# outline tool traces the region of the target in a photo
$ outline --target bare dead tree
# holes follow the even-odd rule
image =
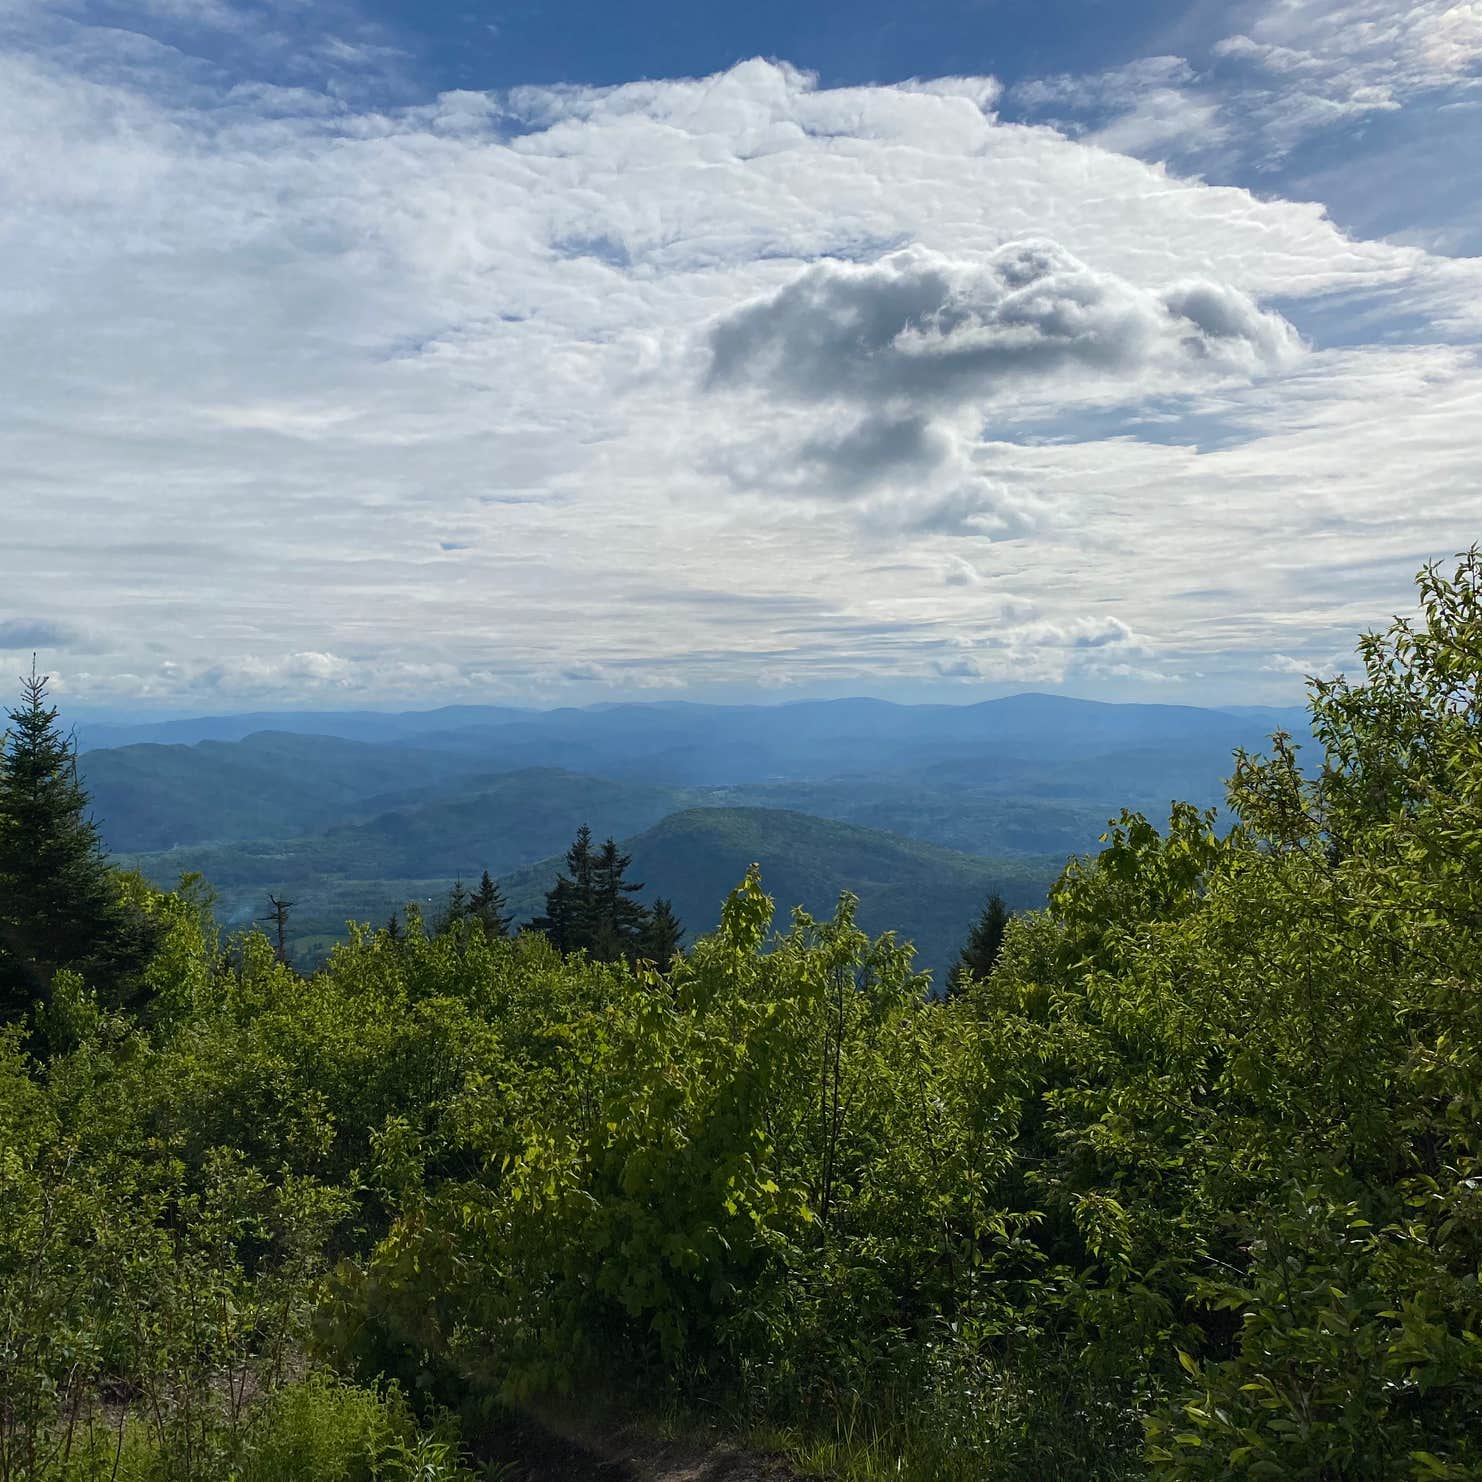
[[[264,923],[273,923],[275,927],[275,953],[280,963],[287,966],[286,929],[288,914],[294,903],[269,893],[268,898],[272,911],[270,915],[259,919]]]

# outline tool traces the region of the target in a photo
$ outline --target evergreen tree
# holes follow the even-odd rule
[[[545,935],[554,947],[562,953],[577,950],[577,914],[574,883],[563,874],[558,874],[556,881],[545,897],[544,911],[527,922],[525,930]]]
[[[650,925],[650,913],[642,903],[633,898],[642,888],[642,884],[626,881],[625,874],[632,862],[631,857],[620,853],[614,839],[608,837],[593,863],[593,928],[589,950],[601,961],[631,960],[638,954]]]
[[[683,926],[674,913],[671,902],[665,898],[657,898],[654,903],[642,941],[639,955],[655,963],[661,968],[667,968],[676,956],[683,933]]]
[[[37,674],[34,663],[30,676],[22,681],[21,704],[11,711],[0,754],[0,1023],[20,1019],[34,1002],[46,1000],[55,971],[66,967],[80,972],[91,987],[120,1003],[129,981],[148,960],[154,941],[154,930],[141,912],[125,910],[115,879],[104,858],[98,830],[87,814],[88,798],[77,774],[75,744],[59,729],[57,709],[47,703],[47,676]]]
[[[955,986],[960,986],[967,981],[986,978],[992,970],[1001,950],[1006,927],[1011,916],[1001,896],[995,891],[989,898],[981,915],[971,930],[966,944],[961,950],[953,976]]]
[[[593,884],[593,858],[590,827],[583,825],[566,854],[566,873],[559,873],[553,887],[546,895],[544,912],[527,923],[527,929],[544,934],[560,952],[567,953],[591,947],[595,912]]]
[[[547,893],[544,912],[528,923],[528,929],[544,933],[561,952],[585,951],[600,961],[634,960],[643,953],[644,938],[650,926],[650,912],[634,897],[643,887],[624,878],[632,857],[621,854],[614,840],[609,837],[598,851],[593,849],[590,829],[584,824],[566,855],[566,868]]]
[[[511,920],[502,892],[486,870],[482,875],[479,887],[469,899],[467,914],[470,918],[479,922],[488,937],[507,937]]]
[[[457,922],[465,918],[470,912],[470,903],[468,894],[461,878],[455,880],[442,913],[438,921],[437,930],[439,934],[448,930]]]

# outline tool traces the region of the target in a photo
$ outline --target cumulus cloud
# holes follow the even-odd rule
[[[201,689],[259,693],[276,689],[291,693],[303,690],[317,691],[327,688],[354,688],[354,664],[337,654],[304,650],[278,658],[246,655],[212,665],[192,675],[191,686]]]
[[[1149,288],[1092,268],[1050,241],[1011,242],[979,258],[951,257],[916,246],[869,263],[826,261],[810,266],[783,287],[718,319],[708,330],[706,387],[712,393],[744,389],[792,407],[823,404],[821,429],[791,441],[775,422],[721,460],[737,483],[779,491],[857,497],[861,527],[895,536],[930,533],[1010,539],[1036,534],[1055,518],[1030,491],[1009,489],[980,471],[976,449],[985,432],[1011,421],[1025,397],[1051,398],[1062,408],[1079,400],[1130,403],[1160,390],[1181,395],[1222,379],[1245,380],[1294,366],[1303,349],[1291,324],[1237,287],[1196,278]],[[841,430],[828,406],[854,408]]]
[[[1038,617],[1011,599],[1003,603],[991,630],[956,637],[948,643],[949,653],[931,660],[931,672],[939,678],[958,681],[989,682],[1016,678],[1021,681],[1061,683],[1072,677],[1127,677],[1139,668],[1126,661],[1149,652],[1143,639],[1119,619],[1079,615],[1059,622]],[[1163,671],[1148,668],[1145,674],[1165,683]]]
[[[834,484],[854,490],[898,473],[925,470],[941,462],[949,454],[948,440],[919,413],[906,413],[859,421],[839,435],[823,433],[809,437],[795,452],[802,470],[825,469]]]
[[[809,268],[778,292],[723,317],[709,332],[709,386],[751,385],[798,399],[949,405],[992,396],[1003,384],[1056,375],[1104,377],[1157,366],[1175,371],[1203,363],[1242,373],[1279,368],[1296,358],[1300,337],[1280,315],[1261,308],[1240,288],[1209,282],[1183,282],[1162,293],[1093,269],[1050,240],[1012,242],[981,258],[953,258],[916,246],[873,263],[825,262]]]

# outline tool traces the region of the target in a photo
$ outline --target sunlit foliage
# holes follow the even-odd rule
[[[992,968],[947,1001],[929,996],[905,946],[857,930],[848,898],[832,920],[778,922],[755,872],[729,898],[720,928],[666,965],[597,962],[454,915],[443,929],[358,930],[311,979],[290,972],[259,935],[220,945],[199,883],[163,897],[134,880],[119,887],[158,933],[146,1019],[130,1017],[64,969],[31,1040],[12,1029],[0,1058],[0,1479],[123,1476],[343,1477],[337,1445],[385,1477],[419,1448],[448,1470],[459,1463],[444,1407],[458,1409],[465,1443],[533,1399],[604,1392],[636,1405],[680,1400],[782,1441],[814,1464],[858,1477],[1457,1478],[1482,1469],[1482,723],[1482,559],[1471,553],[1453,574],[1423,573],[1420,617],[1363,642],[1364,675],[1314,686],[1317,758],[1278,736],[1266,758],[1237,757],[1230,790],[1236,828],[1178,806],[1163,830],[1130,813],[1111,827],[1100,855],[1069,866],[1044,912],[1015,915]]]

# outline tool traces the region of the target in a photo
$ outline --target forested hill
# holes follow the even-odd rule
[[[624,706],[543,714],[459,709],[389,717],[326,713],[272,717],[279,726],[312,725],[364,733],[360,739],[292,730],[256,731],[234,740],[190,740],[199,728],[231,735],[265,717],[234,717],[145,728],[164,738],[87,751],[80,760],[96,818],[111,849],[124,854],[225,841],[277,839],[361,823],[388,812],[506,789],[498,777],[560,770],[670,790],[662,811],[593,825],[626,833],[680,807],[712,804],[779,807],[894,831],[972,853],[1071,853],[1092,844],[1108,817],[1127,804],[1161,811],[1175,795],[1203,805],[1219,804],[1235,747],[1259,749],[1278,724],[1305,735],[1306,719],[1281,712],[1226,712],[1162,706],[1121,706],[1028,695],[969,707],[895,706],[872,701],[821,702],[779,707]],[[555,835],[490,866],[506,869],[554,851],[569,834],[558,789],[536,780],[533,795],[556,822]]]
[[[536,770],[495,779],[481,791],[383,814],[371,820],[306,836],[192,847],[117,857],[166,888],[188,872],[203,875],[218,893],[218,913],[229,926],[246,925],[261,916],[270,893],[294,901],[289,941],[298,963],[316,962],[352,919],[379,923],[411,903],[435,917],[453,880],[475,881],[485,869],[498,878],[519,921],[535,916],[557,870],[559,852],[587,820],[620,839],[635,858],[634,877],[645,885],[644,898],[671,897],[690,938],[715,924],[720,903],[752,862],[762,862],[785,909],[798,904],[827,915],[845,889],[860,897],[862,918],[872,930],[898,930],[941,979],[986,896],[997,889],[1015,908],[1041,905],[1064,855],[981,857],[890,833],[776,808],[686,807],[686,792]]]
[[[80,760],[94,811],[112,848],[126,851],[164,849],[183,844],[301,834],[410,804],[449,786],[464,786],[479,767],[465,757],[389,744],[378,745],[331,736],[265,731],[230,741],[205,740],[192,744],[139,743],[89,752]]]
[[[858,918],[863,929],[877,935],[890,930],[916,947],[919,963],[943,983],[971,922],[989,896],[996,892],[1015,910],[1039,908],[1063,861],[1056,859],[990,859],[944,849],[900,836],[783,810],[759,808],[707,808],[676,813],[622,844],[632,858],[631,877],[647,886],[645,895],[669,898],[690,939],[716,928],[723,900],[752,863],[759,863],[773,897],[788,908],[799,905],[817,918],[828,918],[844,891],[859,897]],[[560,862],[551,858],[502,882],[506,897],[517,918],[535,914]]]
[[[219,890],[223,917],[235,927],[260,918],[270,892],[296,903],[289,932],[299,962],[315,962],[352,920],[380,921],[412,901],[434,911],[454,880],[491,873],[528,904],[532,890],[509,876],[558,855],[582,824],[638,847],[640,872],[651,892],[682,901],[681,918],[697,930],[753,858],[765,862],[783,905],[826,909],[842,888],[860,895],[867,925],[903,931],[939,973],[982,900],[973,880],[1007,885],[1014,900],[1036,905],[1065,858],[1090,849],[1123,805],[1163,815],[1173,797],[1218,806],[1236,746],[1258,747],[1282,713],[1096,703],[1032,694],[970,706],[903,706],[862,699],[777,706],[624,705],[542,713],[460,707],[403,715],[308,713],[273,718],[288,729],[239,734],[263,715],[168,723],[129,745],[86,751],[80,762],[104,839],[118,857],[167,887],[188,871],[202,874]],[[673,814],[686,815],[652,843],[638,839]],[[744,810],[706,824],[691,809]],[[337,728],[352,735],[320,735],[292,727]],[[1021,877],[1035,881],[1027,896],[1013,883]]]

